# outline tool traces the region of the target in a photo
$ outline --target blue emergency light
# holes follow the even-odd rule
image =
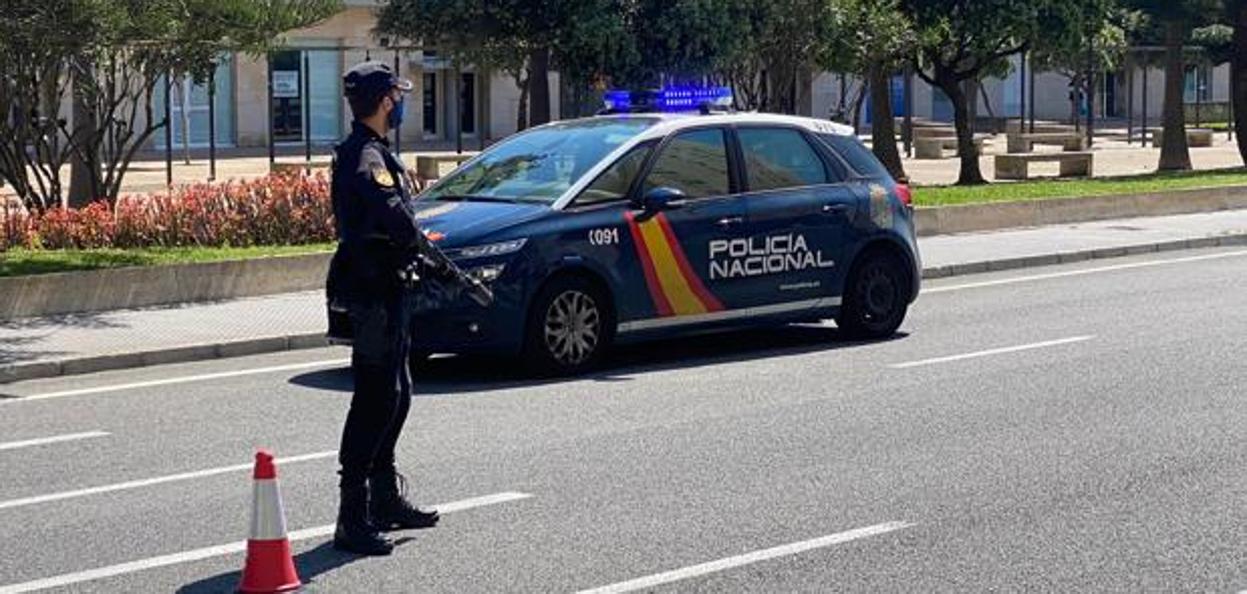
[[[721,110],[731,109],[733,98],[731,89],[727,87],[666,87],[658,90],[642,90],[638,91],[616,90],[607,91],[603,98],[606,110],[610,112],[642,112],[649,111],[672,112],[704,110],[708,109]]]

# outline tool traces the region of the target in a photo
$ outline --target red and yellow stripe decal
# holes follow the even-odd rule
[[[690,264],[665,215],[661,212],[643,221],[639,221],[629,212],[626,219],[642,266],[647,286],[659,316],[686,315],[714,312],[724,310],[722,304],[705,286]]]

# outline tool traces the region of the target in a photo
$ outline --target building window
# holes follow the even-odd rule
[[[425,136],[430,137],[437,136],[438,132],[437,119],[438,121],[438,110],[437,91],[438,77],[435,72],[427,72],[423,74],[422,95],[423,132]]]
[[[311,141],[330,142],[341,136],[341,101],[339,55],[338,50],[288,50],[273,53],[271,62],[272,106],[272,125],[274,140],[278,142],[303,142],[305,138],[305,124],[309,126]]]
[[[461,73],[460,100],[460,122],[462,134],[471,135],[476,133],[477,100],[476,77],[475,73]]]
[[[1205,65],[1190,65],[1186,67],[1184,85],[1184,103],[1208,102],[1211,98],[1211,69]]]
[[[224,55],[219,58],[212,82],[215,86],[215,95],[210,94],[208,81],[196,82],[187,76],[174,81],[172,86],[171,123],[174,147],[186,146],[185,138],[189,136],[189,147],[205,147],[209,145],[210,116],[209,111],[209,100],[211,95],[214,111],[217,144],[223,146],[233,145],[235,139],[234,122],[234,80],[233,55]],[[154,114],[157,119],[162,119],[164,114],[166,85],[163,79],[157,86],[153,102]],[[162,130],[156,134],[155,145],[162,149],[165,145],[164,134]]]

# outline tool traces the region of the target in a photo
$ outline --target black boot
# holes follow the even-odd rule
[[[394,546],[379,534],[378,530],[368,522],[367,514],[368,502],[368,491],[363,487],[344,487],[340,489],[341,497],[337,524],[333,544],[336,549],[369,556],[382,556],[391,554]]]
[[[429,528],[435,526],[440,518],[437,512],[421,510],[406,499],[406,482],[403,476],[394,471],[377,473],[369,478],[371,498],[369,502],[370,519],[373,525],[382,530]]]

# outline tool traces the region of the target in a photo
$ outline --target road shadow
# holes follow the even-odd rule
[[[331,541],[327,541],[313,549],[293,556],[299,577],[305,586],[314,583],[317,577],[341,567],[368,558],[361,555],[339,551],[333,548]],[[177,590],[177,594],[233,594],[238,588],[241,578],[241,571],[235,571],[220,574],[183,586]],[[410,535],[393,540],[396,548],[415,539]]]
[[[656,371],[699,368],[703,366],[820,352],[827,352],[904,339],[908,334],[900,332],[889,338],[875,341],[854,341],[844,338],[837,328],[819,325],[794,325],[781,327],[748,329],[707,333],[636,344],[619,346],[597,371],[572,378],[535,378],[516,360],[475,356],[436,357],[428,361],[419,371],[415,383],[415,396],[433,396],[476,393],[502,389],[554,384],[571,381],[623,382],[640,373]],[[308,372],[292,377],[289,383],[315,389],[348,393],[354,389],[349,367]]]

